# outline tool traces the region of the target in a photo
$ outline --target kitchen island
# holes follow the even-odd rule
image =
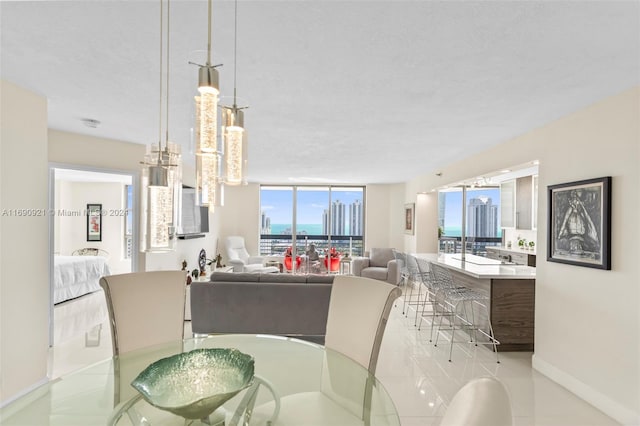
[[[487,295],[489,299],[488,313],[494,333],[495,338],[499,341],[498,351],[533,351],[534,345],[535,282],[536,268],[524,265],[506,264],[499,261],[479,256],[466,254],[463,260],[461,253],[444,253],[440,254],[424,253],[419,253],[413,255],[436,263],[449,269],[452,273],[455,282],[478,291]],[[489,332],[485,314],[484,318],[479,319],[480,326],[484,331]]]

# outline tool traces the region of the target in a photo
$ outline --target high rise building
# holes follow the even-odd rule
[[[438,194],[438,226],[444,231],[445,223],[446,201],[446,192],[440,191]]]
[[[482,196],[469,200],[467,211],[466,233],[468,237],[496,237],[498,234],[498,205],[493,205],[491,198]]]
[[[323,233],[327,235],[329,227],[329,222],[330,222],[331,235],[346,235],[346,213],[345,215],[346,208],[345,204],[337,200],[332,203],[331,214],[331,220],[329,221],[329,214],[327,210],[324,210],[323,215],[323,219],[322,223],[323,229]]]
[[[261,214],[261,234],[265,234],[266,235],[271,234],[271,228],[270,217],[265,214],[264,210]]]
[[[349,205],[349,235],[363,236],[363,208],[362,204],[360,200],[356,200]]]

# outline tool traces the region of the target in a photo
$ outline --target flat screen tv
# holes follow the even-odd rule
[[[207,206],[196,206],[195,188],[183,186],[182,190],[181,225],[178,230],[178,238],[184,239],[191,238],[203,237],[203,234],[209,232],[209,211]]]

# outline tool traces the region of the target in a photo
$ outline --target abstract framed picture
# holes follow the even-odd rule
[[[415,204],[411,203],[409,204],[405,204],[405,219],[404,230],[405,234],[414,235],[414,216]]]
[[[548,261],[608,270],[611,268],[611,176],[548,186],[548,223],[547,256]]]
[[[87,241],[101,241],[102,229],[102,204],[87,204]]]

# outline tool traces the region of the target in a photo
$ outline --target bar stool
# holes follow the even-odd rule
[[[491,344],[496,355],[497,363],[500,363],[497,348],[500,342],[495,339],[488,311],[489,296],[469,288],[456,285],[450,270],[435,263],[430,263],[430,269],[436,284],[440,290],[443,300],[442,306],[444,309],[440,316],[439,323],[434,346],[437,346],[440,333],[443,330],[442,323],[444,317],[449,318],[449,326],[446,330],[451,330],[449,361],[451,362],[453,343],[460,343],[455,341],[455,329],[466,329],[472,342],[477,346],[479,344]],[[487,333],[475,323],[474,304],[483,307],[487,310],[487,324],[489,329]],[[489,342],[478,342],[476,333],[480,333],[488,338]],[[468,307],[470,311],[470,316],[467,310]]]
[[[420,272],[418,268],[416,258],[409,254],[406,255],[407,273],[407,283],[410,284],[409,290],[405,290],[403,313],[408,317],[408,307],[412,306],[416,306],[416,318],[413,326],[417,326],[417,314],[420,304],[424,302],[421,301],[422,291],[422,282],[419,276]],[[417,284],[417,296],[414,298],[415,289],[413,284]]]
[[[439,296],[442,297],[442,291],[434,277],[430,262],[424,259],[416,258],[416,261],[419,272],[419,276],[425,288],[426,294],[425,300],[422,306],[422,311],[420,315],[420,320],[418,324],[418,330],[421,330],[421,325],[424,318],[425,310],[427,304],[431,304],[430,337],[429,342],[432,342],[433,336],[433,330],[438,312],[443,312],[444,308],[438,298]]]

